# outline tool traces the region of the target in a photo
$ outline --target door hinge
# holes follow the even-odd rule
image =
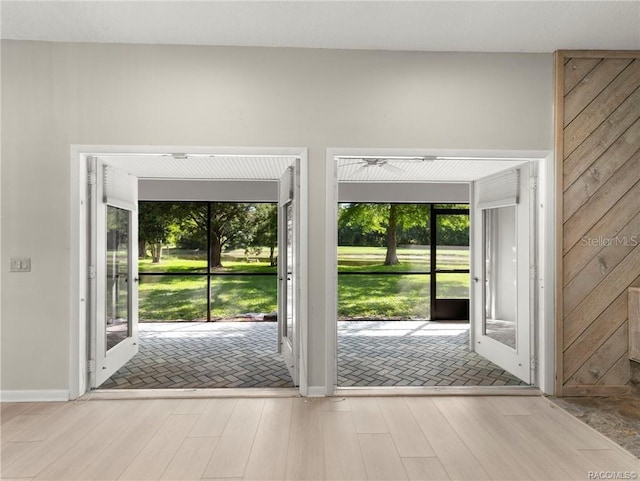
[[[96,370],[96,361],[95,359],[91,359],[87,361],[87,371],[90,373],[94,373]]]
[[[91,279],[95,278],[96,276],[96,267],[92,265],[91,264],[88,268],[88,278]]]
[[[530,273],[530,278],[532,279],[536,279],[537,277],[537,266],[535,265],[530,265],[529,269]]]
[[[537,181],[537,177],[534,176],[529,178],[529,188],[530,190],[534,190],[537,189],[538,185]]]

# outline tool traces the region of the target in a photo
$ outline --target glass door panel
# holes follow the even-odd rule
[[[431,257],[434,268],[432,272],[432,320],[469,320],[469,271],[470,267],[469,232],[469,212],[466,205],[439,205],[431,209],[432,252]]]
[[[293,263],[294,259],[294,248],[293,244],[294,234],[293,209],[292,202],[286,205],[286,217],[285,246],[286,250],[285,259],[286,285],[285,322],[283,326],[283,337],[287,338],[291,344],[290,334],[293,332],[294,312],[294,307],[293,303],[294,297]]]
[[[437,270],[455,270],[462,269],[469,270],[470,266],[469,235],[469,217],[468,213],[460,214],[442,214],[435,210],[436,220],[436,233],[435,237],[436,243],[436,264],[435,266]]]
[[[516,205],[482,211],[485,234],[484,255],[483,261],[485,285],[483,331],[485,335],[513,349],[516,349],[517,305],[517,241],[515,232],[516,220]]]
[[[131,305],[129,291],[130,254],[129,247],[130,211],[108,205],[107,210],[106,243],[107,249],[106,263],[105,322],[105,329],[106,351],[110,350],[131,335]]]
[[[469,274],[465,273],[436,273],[436,296],[440,299],[469,299]]]
[[[140,276],[139,295],[139,320],[150,322],[186,320],[184,321],[200,321],[207,320],[207,282],[206,277],[198,275],[142,275]]]

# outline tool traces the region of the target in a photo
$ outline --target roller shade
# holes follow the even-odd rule
[[[103,200],[107,204],[127,210],[133,211],[137,211],[137,178],[121,170],[109,165],[105,164],[103,174]]]
[[[478,202],[476,207],[480,209],[486,209],[518,204],[519,199],[520,179],[520,173],[518,169],[511,169],[476,181],[476,189]]]

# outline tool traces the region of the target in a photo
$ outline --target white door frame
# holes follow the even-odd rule
[[[428,156],[459,157],[482,160],[484,158],[503,158],[507,160],[523,160],[537,159],[538,169],[538,202],[535,207],[536,211],[538,244],[537,300],[538,322],[536,326],[535,345],[535,355],[538,361],[537,387],[546,394],[553,394],[555,387],[555,315],[554,311],[555,293],[555,174],[554,157],[552,151],[514,150],[461,150],[354,148],[327,148],[326,153],[326,199],[325,254],[327,269],[325,276],[325,383],[325,395],[333,395],[337,384],[337,221],[338,187],[336,156]],[[472,284],[470,295],[472,300],[475,296]]]
[[[308,149],[295,147],[226,147],[204,146],[190,147],[180,146],[108,145],[70,145],[70,242],[69,287],[70,291],[69,342],[69,399],[77,399],[88,390],[88,355],[87,308],[86,303],[88,288],[87,275],[88,271],[87,224],[86,212],[87,204],[87,156],[111,155],[170,154],[176,152],[191,154],[200,154],[282,156],[294,156],[300,158],[300,260],[300,286],[299,309],[301,314],[299,319],[300,367],[299,392],[305,397],[308,393],[307,367],[308,313],[308,269],[307,265],[308,239]]]

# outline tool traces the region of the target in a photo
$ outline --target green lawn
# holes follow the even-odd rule
[[[424,272],[429,270],[429,248],[398,248],[399,265],[383,266],[385,248],[340,247],[338,253],[339,272],[375,272],[370,275],[340,275],[338,283],[338,313],[340,317],[429,317],[429,275],[385,275],[380,273],[410,271]],[[206,276],[146,276],[142,275],[139,290],[139,320],[189,320],[206,319]],[[238,276],[226,275],[212,278],[211,284],[212,306],[212,317],[231,317],[245,312],[276,312],[277,276]],[[165,272],[206,273],[206,253],[167,250],[160,264],[154,264],[149,260],[140,260],[139,272]],[[269,265],[268,250],[264,249],[260,256],[246,256],[243,250],[230,251],[224,254],[222,272],[276,273],[276,268]],[[438,297],[468,297],[468,274],[438,274]],[[468,249],[439,249],[438,268],[468,268],[469,256]]]

